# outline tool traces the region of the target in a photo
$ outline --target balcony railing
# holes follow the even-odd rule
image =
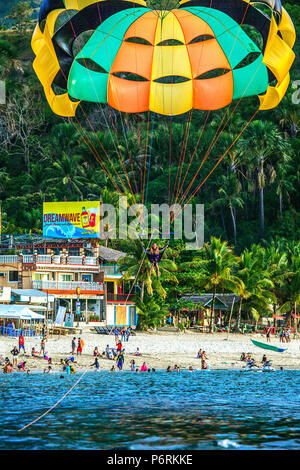
[[[38,281],[33,281],[33,288],[43,290],[50,290],[54,291],[56,290],[69,291],[73,291],[76,293],[77,286],[83,291],[81,292],[88,291],[102,292],[104,289],[103,283],[91,282],[64,281],[42,281],[36,280]]]
[[[31,264],[35,263],[35,256],[33,255],[23,255],[23,257],[21,257],[23,264]]]
[[[46,264],[51,264],[51,260],[52,256],[50,255],[38,255],[37,258],[37,263]]]
[[[119,294],[115,294],[107,293],[107,301],[110,302],[132,302],[134,299],[134,294],[125,294],[127,293]]]
[[[57,255],[37,255],[36,260],[37,264],[60,264],[67,265],[65,264],[74,265],[82,265],[97,266],[98,264],[98,258],[94,257],[77,256]]]
[[[20,261],[18,256],[16,255],[1,255],[0,258],[0,263],[6,264],[13,263],[19,263]]]

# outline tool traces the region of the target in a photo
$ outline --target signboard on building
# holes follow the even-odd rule
[[[100,201],[78,201],[76,202],[47,202],[43,203],[43,237],[46,238],[69,239],[92,238],[100,238]]]
[[[73,327],[74,318],[74,314],[68,313],[67,313],[65,317],[65,326],[68,327]]]
[[[80,301],[77,301],[76,304],[76,314],[79,315],[81,314],[81,308]]]
[[[55,323],[55,325],[62,326],[63,326],[66,310],[66,308],[61,306],[58,309],[56,318]]]

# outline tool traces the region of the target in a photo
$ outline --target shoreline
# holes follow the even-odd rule
[[[282,366],[284,370],[300,370],[300,340],[292,339],[290,343],[280,343],[278,338],[272,338],[270,344],[287,348],[287,351],[280,353],[259,348],[251,343],[250,336],[266,343],[265,337],[260,334],[253,335],[230,334],[227,341],[227,333],[204,334],[206,333],[182,332],[167,333],[163,332],[137,332],[136,336],[130,337],[128,342],[124,341],[125,354],[124,371],[129,371],[129,363],[133,358],[138,368],[145,362],[148,368],[154,368],[158,371],[166,370],[169,365],[173,369],[175,363],[181,370],[188,369],[190,365],[195,370],[201,370],[201,360],[197,357],[197,353],[200,348],[205,351],[208,357],[207,361],[211,371],[220,370],[238,370],[243,371],[245,364],[240,358],[242,352],[250,353],[259,364],[264,354],[272,361],[272,366],[278,371]],[[94,362],[93,351],[97,345],[100,354],[105,350],[106,346],[115,347],[115,338],[110,335],[99,335],[88,325],[83,328],[81,336],[85,343],[82,356],[75,356],[76,373],[88,369],[92,372],[96,369],[88,366]],[[72,335],[48,338],[46,345],[47,354],[52,360],[52,372],[62,372],[61,360],[70,356]],[[22,354],[18,356],[18,363],[26,360],[26,370],[43,372],[48,366],[48,361],[42,358],[37,358],[29,356],[32,346],[39,352],[40,348],[40,338],[25,338],[25,347],[28,357]],[[7,356],[11,361],[12,357],[10,352],[15,345],[18,347],[18,340],[14,337],[0,337],[0,355],[3,359]],[[114,365],[116,368],[116,360],[110,360],[105,357],[99,356],[100,372],[108,370]],[[142,354],[140,357],[135,355],[137,346]],[[3,374],[3,368],[1,364],[0,369]],[[15,368],[13,373],[18,372]]]

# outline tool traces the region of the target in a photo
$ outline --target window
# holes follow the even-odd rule
[[[69,248],[68,251],[68,255],[71,256],[80,256],[80,249],[78,248]]]
[[[48,273],[34,273],[34,280],[39,281],[49,281],[50,279],[50,274]]]
[[[71,282],[73,279],[73,275],[71,274],[59,274],[59,279],[60,281]]]
[[[82,281],[85,282],[92,282],[92,276],[91,274],[87,275],[88,274],[83,274],[81,277]]]
[[[18,271],[9,271],[8,282],[18,282]]]

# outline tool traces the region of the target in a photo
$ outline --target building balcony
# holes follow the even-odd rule
[[[11,264],[20,263],[20,257],[16,255],[1,255],[0,258],[0,264]]]
[[[134,294],[125,294],[127,293],[117,294],[107,293],[107,303],[134,303]]]
[[[95,294],[104,295],[104,287],[103,283],[93,282],[68,281],[42,281],[38,280],[32,282],[33,288],[51,293],[63,293],[76,294],[76,290],[79,286],[80,290],[80,294]]]

